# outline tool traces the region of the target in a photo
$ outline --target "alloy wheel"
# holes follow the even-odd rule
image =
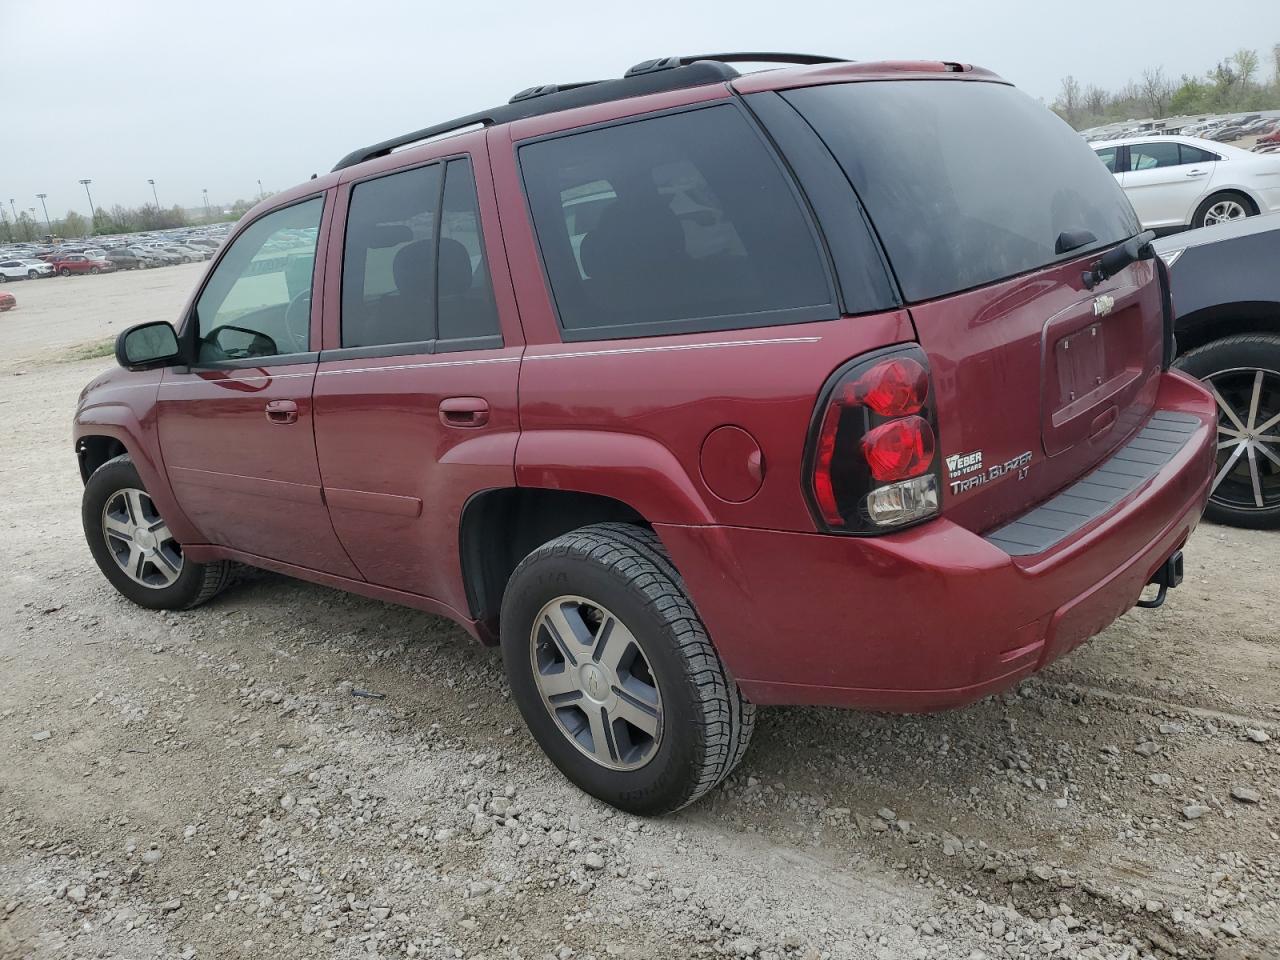
[[[117,491],[108,498],[102,513],[102,530],[109,552],[122,571],[134,582],[153,589],[161,589],[173,585],[182,571],[183,563],[182,550],[146,492],[135,488],[126,488]]]
[[[611,612],[593,601],[577,596],[559,596],[545,605],[533,622],[530,653],[534,680],[544,704],[562,733],[579,751],[603,767],[615,770],[636,770],[648,763],[658,750],[663,732],[662,698],[647,658],[636,636]]]
[[[1217,470],[1213,482],[1212,499],[1221,505],[1246,510],[1266,509],[1280,505],[1280,373],[1267,369],[1237,368],[1211,374],[1206,381],[1216,400],[1219,412],[1217,455]]]
[[[1208,226],[1246,217],[1248,213],[1244,206],[1236,200],[1224,199],[1212,204],[1205,213],[1202,226]]]

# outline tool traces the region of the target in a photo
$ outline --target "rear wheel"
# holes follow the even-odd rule
[[[1209,226],[1255,215],[1259,212],[1250,199],[1242,194],[1228,191],[1212,195],[1199,205],[1192,222],[1192,228]]]
[[[721,662],[661,543],[651,531],[626,524],[599,524],[578,529],[538,548],[520,563],[507,586],[502,609],[502,649],[514,697],[535,739],[557,767],[581,789],[623,810],[640,814],[661,814],[692,803],[721,781],[742,758],[754,726],[755,708],[743,698]]]
[[[210,600],[230,582],[233,566],[224,560],[202,565],[185,559],[182,546],[173,536],[145,488],[128,453],[104,463],[89,478],[82,498],[82,523],[90,550],[101,571],[122,595],[145,608],[175,610],[188,609]]]
[[[1175,366],[1203,380],[1214,395],[1218,406],[1217,467],[1206,517],[1217,522],[1253,528],[1280,528],[1280,335],[1248,334],[1226,337],[1188,352],[1177,360]]]
[[[5,283],[8,279],[7,275],[0,271],[0,283]]]
[[[90,268],[89,272],[93,275],[98,275],[101,269],[95,266]]]

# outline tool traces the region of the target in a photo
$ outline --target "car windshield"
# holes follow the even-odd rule
[[[1141,229],[1132,208],[1119,185],[1091,149],[1066,123],[1017,89],[1000,83],[925,80],[844,83],[792,90],[783,94],[826,141],[860,196],[884,244],[907,301],[921,301],[994,282],[1127,239]],[[1059,235],[1087,230],[1095,239],[1062,255],[1055,252]]]

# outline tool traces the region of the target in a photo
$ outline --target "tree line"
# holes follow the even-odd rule
[[[1176,81],[1167,77],[1160,66],[1144,70],[1139,80],[1131,80],[1118,90],[1110,91],[1094,85],[1083,86],[1073,74],[1064,77],[1052,109],[1078,130],[1127,119],[1280,109],[1280,43],[1272,45],[1269,63],[1264,65],[1256,50],[1243,48],[1223,59],[1203,75],[1182,74]]]
[[[0,216],[0,242],[41,241],[50,233],[61,240],[161,230],[171,228],[238,220],[255,202],[239,199],[224,212],[221,208],[210,211],[210,215],[193,217],[180,205],[164,208],[149,204],[131,208],[118,204],[109,207],[96,207],[91,219],[72,209],[60,219],[53,219],[47,223],[25,210],[19,211],[16,224],[7,214]]]

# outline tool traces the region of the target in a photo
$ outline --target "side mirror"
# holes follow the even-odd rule
[[[176,364],[182,362],[181,349],[177,335],[172,325],[162,320],[134,326],[122,332],[117,338],[115,350],[117,362],[128,370],[143,370]]]

